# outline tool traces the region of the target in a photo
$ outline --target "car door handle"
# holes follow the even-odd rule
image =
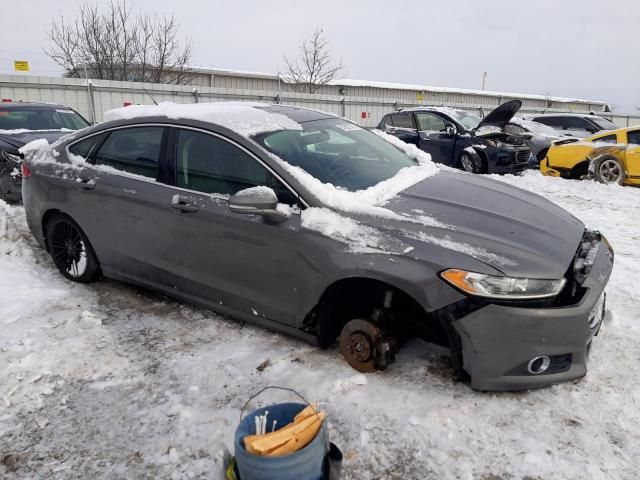
[[[190,202],[190,200],[184,197],[177,195],[175,195],[172,199],[169,205],[170,207],[179,212],[190,213],[194,213],[199,211],[199,207],[195,204]]]
[[[77,187],[83,190],[90,190],[95,189],[96,185],[95,179],[91,178],[86,179],[88,178],[77,177],[76,179],[75,177],[75,183]]]

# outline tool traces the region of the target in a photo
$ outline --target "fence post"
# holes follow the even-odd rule
[[[198,89],[194,87],[192,91],[192,93],[194,97],[194,103],[199,103],[199,91]]]
[[[94,95],[93,90],[94,86],[92,82],[88,79],[87,80],[87,91],[90,109],[91,117],[91,123],[94,124],[97,122],[95,108]]]

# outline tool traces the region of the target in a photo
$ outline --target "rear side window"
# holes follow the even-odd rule
[[[95,156],[95,164],[109,166],[119,170],[155,179],[157,178],[158,166],[160,159],[164,127],[137,127],[112,131],[98,151]]]
[[[633,130],[635,131],[631,131],[627,132],[628,144],[640,145],[640,130]]]
[[[415,128],[412,117],[411,113],[400,113],[391,115],[393,124],[394,127],[414,129]]]
[[[615,144],[617,143],[617,136],[614,134],[610,135],[609,135],[595,139],[594,142],[603,142]]]
[[[216,193],[226,195],[231,195],[241,190],[257,186],[267,186],[273,189],[277,196],[280,203],[293,204],[297,203],[294,195],[272,175],[263,165],[237,146],[221,138],[205,133],[188,130],[179,130],[177,144],[177,186],[205,193]]]
[[[381,125],[385,127],[388,126],[392,126],[391,117],[391,115],[385,115],[382,120],[381,123]]]

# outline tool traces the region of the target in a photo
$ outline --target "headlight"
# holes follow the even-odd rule
[[[488,275],[456,269],[450,269],[441,273],[442,278],[455,287],[470,295],[489,298],[510,300],[525,299],[535,299],[556,296],[562,289],[566,282],[566,278],[550,280],[522,278]]]
[[[492,146],[497,148],[501,148],[505,145],[501,142],[496,140],[486,140],[487,143]]]

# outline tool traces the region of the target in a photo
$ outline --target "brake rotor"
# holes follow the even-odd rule
[[[376,359],[377,354],[376,350],[383,337],[383,333],[378,326],[369,321],[356,319],[348,322],[342,330],[340,337],[340,349],[347,362],[355,369],[364,373],[373,372],[377,370]]]

